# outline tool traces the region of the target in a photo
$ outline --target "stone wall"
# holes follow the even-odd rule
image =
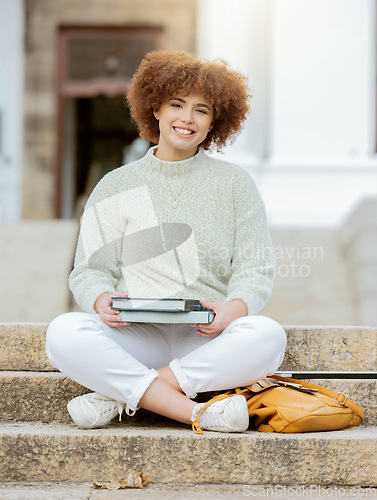
[[[0,297],[0,321],[11,322],[31,322],[50,321],[58,315],[68,311],[70,306],[67,282],[68,275],[72,267],[78,229],[76,221],[50,220],[48,221],[24,221],[17,224],[0,225],[0,274],[1,278]]]
[[[339,234],[337,230],[330,229],[288,228],[272,228],[272,236],[277,262],[274,286],[271,298],[267,305],[261,314],[272,317],[282,324],[301,325],[319,325],[323,324],[334,325],[364,325],[360,320],[356,304],[353,298],[351,268],[339,244]]]
[[[161,27],[164,31],[164,48],[184,50],[190,52],[195,52],[195,16],[196,0],[126,0],[60,0],[56,1],[44,0],[25,0],[25,76],[24,121],[23,202],[23,217],[29,219],[49,219],[55,216],[54,208],[57,149],[57,57],[58,29],[60,25],[83,26],[138,26]]]
[[[376,294],[375,279],[376,260],[372,257],[377,255],[376,229],[371,228],[372,221],[366,220],[367,226],[359,220],[362,214],[356,215],[354,229],[368,227],[368,240],[364,246],[358,236],[354,237],[350,234],[347,245],[340,232],[322,229],[272,229],[272,237],[277,259],[277,268],[274,288],[270,301],[261,313],[271,317],[283,324],[320,325],[350,325],[373,326],[377,321],[366,314],[368,304],[371,315],[375,309]],[[13,225],[0,225],[0,273],[2,286],[0,293],[0,321],[12,321],[48,322],[56,316],[70,310],[78,310],[68,290],[67,281],[72,264],[78,231],[78,221],[51,220],[47,221],[26,221]],[[368,207],[365,216],[370,212]]]
[[[352,301],[357,312],[357,323],[369,326],[373,326],[377,325],[377,198],[369,198],[359,205],[346,221],[339,235],[340,247],[341,253],[348,262],[351,270],[351,286],[349,291]]]

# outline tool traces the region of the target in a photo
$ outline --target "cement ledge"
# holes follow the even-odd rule
[[[71,420],[66,408],[67,403],[75,397],[91,391],[69,379],[60,373],[54,372],[0,372],[0,413],[2,420],[15,421],[36,421],[48,423],[54,422],[69,423]],[[364,409],[365,415],[364,423],[371,425],[377,425],[377,400],[375,396],[377,387],[377,379],[365,380],[355,379],[336,380],[316,379],[311,382],[345,394],[353,401]],[[152,425],[157,425],[161,422],[173,422],[165,418],[144,410],[139,410],[132,419],[124,419],[124,425],[142,425],[148,422]],[[207,401],[209,396],[203,393],[200,397],[200,401]]]
[[[376,369],[377,349],[377,328],[350,326],[291,326],[284,326],[287,336],[287,350],[280,370],[315,370],[370,371]],[[50,364],[45,353],[45,333],[48,325],[44,323],[0,323],[0,370],[7,371],[56,371]]]
[[[303,496],[317,500],[322,497],[339,497],[347,499],[355,499],[377,496],[377,491],[360,487],[344,487],[340,485],[333,485],[329,487],[321,487],[317,485],[290,485],[284,486],[280,485],[260,485],[198,484],[171,484],[151,483],[148,487],[141,490],[112,491],[108,490],[94,490],[91,483],[35,483],[0,483],[0,496],[1,500],[103,500],[115,500],[126,499],[141,500],[145,499],[152,500],[225,500],[244,500],[248,497],[255,498],[280,498],[294,500],[302,500]]]
[[[374,486],[377,482],[377,427],[358,427],[341,431],[300,434],[267,434],[250,431],[240,434],[231,434],[207,432],[203,435],[196,435],[186,426],[178,428],[165,427],[149,429],[141,427],[134,428],[115,424],[103,429],[83,430],[72,425],[12,424],[2,423],[0,427],[0,459],[2,466],[0,473],[0,481],[60,481],[83,482],[94,480],[108,480],[115,472],[121,478],[125,470],[135,469],[147,474],[154,483],[214,483],[258,485],[262,484],[297,485],[311,484],[326,485],[339,484],[343,486]]]

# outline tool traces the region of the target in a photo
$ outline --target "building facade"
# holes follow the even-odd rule
[[[106,1],[102,0],[57,1],[35,0],[6,0],[2,5],[4,26],[18,26],[10,41],[4,33],[1,45],[3,52],[9,51],[9,58],[17,57],[18,66],[8,83],[18,82],[18,87],[2,104],[10,114],[15,102],[18,106],[14,111],[21,120],[23,132],[14,126],[12,132],[18,150],[24,153],[15,157],[14,175],[18,179],[13,190],[18,191],[12,203],[13,208],[3,215],[2,220],[33,219],[70,218],[74,216],[76,200],[85,192],[91,171],[96,175],[98,170],[103,172],[121,165],[122,151],[138,136],[135,127],[130,121],[126,107],[123,102],[128,83],[144,54],[152,49],[174,49],[195,52],[196,1],[192,0],[181,2],[174,0],[140,0],[136,2],[129,0]],[[1,193],[8,191],[9,182],[3,175],[0,181],[3,186]],[[4,71],[8,72],[8,66],[4,60]],[[20,93],[20,82],[25,82]]]
[[[366,197],[376,193],[376,0],[236,0],[230,3],[225,0],[139,0],[88,1],[6,0],[0,6],[2,23],[0,43],[2,71],[8,76],[2,82],[0,109],[0,170],[1,220],[73,218],[77,199],[90,184],[90,177],[120,165],[123,151],[137,135],[122,103],[129,79],[143,54],[150,49],[180,49],[208,58],[221,58],[249,76],[253,96],[252,113],[243,134],[225,153],[225,158],[239,163],[253,175],[261,188],[273,224],[338,225]]]
[[[78,220],[85,197],[103,174],[142,153],[148,145],[135,141],[137,134],[123,99],[130,79],[143,55],[150,49],[179,49],[210,59],[222,59],[249,77],[253,110],[241,135],[221,157],[241,165],[253,176],[264,198],[278,255],[278,270],[275,291],[265,312],[283,323],[376,325],[377,277],[377,230],[371,218],[376,210],[377,176],[376,137],[376,0],[175,0],[2,0],[0,6],[0,226],[14,224],[5,230],[0,255],[15,259],[12,265],[0,261],[0,272],[9,277],[1,300],[4,306],[11,289],[20,290],[14,272],[24,279],[25,303],[30,303],[30,314],[25,310],[21,320],[44,321],[69,308],[66,281],[72,260]],[[52,299],[48,316],[33,305],[39,296],[37,276],[43,275],[43,288],[54,275],[61,295]],[[19,265],[31,248],[38,256],[26,270]],[[38,246],[42,240],[52,246],[48,253],[57,257],[47,261]],[[4,320],[17,320],[10,306],[5,306]],[[54,239],[49,238],[53,223]],[[63,269],[58,278],[56,268]]]

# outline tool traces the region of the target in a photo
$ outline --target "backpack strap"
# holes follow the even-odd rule
[[[319,393],[329,397],[341,405],[346,407],[353,411],[356,416],[350,423],[350,427],[356,426],[361,423],[364,417],[364,411],[356,404],[352,401],[348,399],[347,395],[339,392],[337,393],[334,391],[305,381],[299,380],[283,377],[279,375],[270,375],[269,378],[282,382],[289,384],[296,385],[298,384],[305,388],[312,389]],[[343,397],[343,400],[338,399],[338,395],[339,396]]]
[[[201,414],[208,406],[217,401],[219,401],[234,395],[231,391],[227,391],[229,392],[219,394],[210,399],[201,409],[192,423],[192,429],[195,433],[199,434],[203,434],[203,432],[200,426],[199,422],[199,418]]]

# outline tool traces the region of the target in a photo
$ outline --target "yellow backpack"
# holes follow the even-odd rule
[[[363,410],[349,399],[345,394],[335,392],[317,385],[299,380],[293,381],[289,378],[273,375],[267,379],[263,379],[249,386],[234,389],[218,394],[208,401],[201,410],[192,424],[193,431],[199,434],[203,433],[199,424],[199,416],[206,407],[215,402],[237,394],[244,395],[247,400],[250,422],[249,428],[264,432],[294,433],[337,430],[355,426],[361,423],[364,417]]]

